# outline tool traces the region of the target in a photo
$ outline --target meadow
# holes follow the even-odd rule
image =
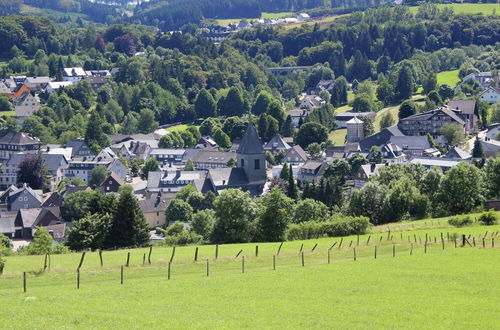
[[[464,3],[462,4],[456,3],[452,4],[437,4],[438,9],[442,9],[447,7],[449,8],[453,8],[455,14],[475,14],[494,15],[492,14],[498,15],[499,13],[497,11],[500,7],[497,3]],[[418,7],[410,7],[410,11],[413,13],[418,13]]]
[[[150,265],[147,256],[149,249],[138,249],[102,252],[104,264],[101,268],[98,252],[87,253],[80,271],[80,289],[76,289],[76,270],[82,256],[78,253],[51,256],[51,269],[43,273],[44,256],[7,256],[4,275],[0,277],[0,327],[68,327],[77,328],[100,327],[148,327],[205,328],[209,327],[320,328],[328,327],[357,328],[399,328],[404,327],[431,328],[467,327],[486,328],[498,315],[495,300],[499,293],[498,281],[487,280],[496,278],[499,270],[498,250],[492,247],[492,238],[497,236],[500,225],[451,228],[443,218],[403,224],[402,231],[390,224],[372,228],[372,234],[339,238],[324,238],[281,243],[257,243],[176,247],[171,266],[171,276],[168,280],[168,264],[174,248],[153,246]],[[455,247],[454,239],[462,234],[471,235],[469,241],[477,246]],[[120,268],[125,262],[130,251],[130,267],[124,267],[124,283],[120,285]],[[21,274],[27,272],[27,293],[23,293]],[[198,247],[198,262],[193,260]],[[484,249],[481,241],[486,236]],[[37,316],[26,318],[26,313]]]

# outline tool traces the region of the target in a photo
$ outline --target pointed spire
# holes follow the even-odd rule
[[[257,132],[252,122],[249,122],[247,128],[239,146],[237,153],[244,154],[263,154],[264,150],[261,143]]]

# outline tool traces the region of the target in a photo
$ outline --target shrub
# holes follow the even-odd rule
[[[0,249],[3,248],[12,248],[12,244],[10,239],[6,236],[0,233]]]
[[[468,216],[467,216],[460,218],[461,217],[456,217],[452,218],[449,220],[448,221],[449,224],[456,227],[460,227],[467,226],[473,224],[474,221]]]
[[[368,230],[370,223],[368,217],[344,217],[346,218],[333,217],[331,221],[323,222],[318,222],[310,221],[292,225],[288,228],[287,236],[287,240],[308,239],[317,238],[326,236],[331,237],[365,234]]]
[[[4,259],[0,257],[0,275],[4,274],[3,273],[4,267],[5,267],[5,263]]]
[[[493,225],[497,223],[497,216],[494,211],[489,211],[480,215],[479,219],[478,219],[481,224],[486,225]]]
[[[203,242],[203,236],[197,234],[193,232],[190,232],[185,230],[180,233],[176,234],[172,236],[166,236],[164,241],[163,242],[164,245],[173,246],[180,246],[192,244],[198,244]]]
[[[65,254],[70,253],[69,247],[63,244],[58,244],[54,246],[51,251],[51,254]]]

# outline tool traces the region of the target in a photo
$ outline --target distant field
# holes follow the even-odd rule
[[[458,70],[447,71],[441,72],[437,74],[437,82],[439,85],[446,84],[452,87],[454,87],[461,81],[459,77],[459,70],[457,69]]]
[[[263,12],[261,16],[262,19],[275,19],[287,17],[291,17],[295,15],[295,13],[293,12],[283,12],[275,13]]]
[[[21,13],[24,15],[43,16],[49,16],[57,18],[70,17],[77,18],[79,17],[84,19],[88,19],[88,16],[84,14],[77,13],[71,12],[67,13],[50,9],[33,7],[28,5],[22,5],[21,9]]]
[[[194,127],[199,128],[199,126],[197,125],[192,125],[183,124],[179,125],[173,126],[165,129],[170,132],[181,132],[185,130],[189,127]]]
[[[313,20],[306,22],[299,23],[287,25],[286,24],[285,29],[289,29],[299,27],[304,24],[307,25],[313,25],[317,23],[320,24],[321,27],[325,27],[329,25],[339,18],[350,15],[351,14],[345,14],[341,15],[329,16],[316,20]]]
[[[125,263],[127,250],[104,252],[104,267],[100,268],[98,253],[88,253],[81,270],[81,289],[76,289],[76,268],[81,254],[73,254],[52,256],[51,272],[38,274],[28,273],[26,294],[22,293],[22,271],[36,270],[43,266],[43,256],[24,256],[8,257],[4,275],[0,279],[0,328],[60,328],[146,328],[283,328],[284,319],[288,328],[392,328],[490,328],[498,314],[497,298],[500,293],[500,286],[496,280],[500,269],[498,248],[491,248],[491,237],[500,227],[496,225],[488,227],[442,228],[396,232],[337,238],[326,238],[284,243],[273,272],[273,257],[277,252],[280,243],[263,243],[219,245],[219,259],[214,258],[215,246],[199,246],[199,262],[193,262],[195,247],[177,247],[171,270],[171,280],[167,279],[167,264],[173,248],[153,248],[152,265],[142,265],[142,257],[146,249],[131,250],[131,266],[125,268],[124,284],[120,285],[120,266]],[[455,248],[453,236],[463,234],[472,235],[477,243],[476,247]],[[210,276],[206,276],[206,258],[209,258]],[[336,243],[329,256],[332,264],[328,264],[328,249]],[[242,256],[245,256],[245,274],[242,274]],[[304,267],[301,266],[300,250],[304,252]],[[259,244],[259,257],[255,256],[255,244]],[[444,238],[444,250],[440,242],[441,232]],[[483,249],[482,239],[486,234],[487,239]],[[373,259],[376,245],[378,259]],[[430,242],[424,247],[426,234]],[[356,247],[356,262],[353,254]],[[234,258],[242,250],[240,257]]]
[[[454,14],[479,14],[492,15],[495,11],[495,15],[500,15],[500,6],[496,3],[464,3],[462,4],[437,4],[438,8],[442,9],[446,7],[450,7],[454,9]],[[417,13],[419,7],[410,7],[410,11],[413,13]]]
[[[387,113],[389,113],[392,115],[395,125],[398,121],[398,115],[399,107],[399,103],[398,105],[386,107],[379,111],[376,115],[374,122],[374,126],[375,132],[379,132],[381,130],[380,125],[381,120],[383,116]]]
[[[290,17],[296,15],[292,12],[282,12],[276,13],[262,12],[260,19],[275,19],[279,18]],[[241,18],[224,19],[220,19],[216,20],[217,24],[221,25],[238,24],[241,20],[245,19],[249,21],[256,20],[256,18],[251,18],[239,17]]]
[[[338,129],[334,130],[329,133],[329,139],[333,142],[335,146],[339,146],[344,144],[345,142],[345,138],[347,133],[347,129],[345,128],[341,128],[343,129]]]

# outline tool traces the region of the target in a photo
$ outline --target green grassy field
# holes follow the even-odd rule
[[[66,13],[64,12],[59,11],[46,8],[42,8],[34,7],[27,5],[22,5],[21,8],[21,13],[24,15],[43,16],[47,16],[55,18],[58,18],[71,17],[74,19],[80,18],[88,20],[88,16],[84,14],[82,14],[71,12]]]
[[[189,127],[194,127],[199,128],[199,125],[194,125],[180,124],[182,125],[177,125],[167,128],[166,130],[170,132],[181,132],[185,130]]]
[[[438,73],[437,76],[437,83],[440,85],[446,84],[452,87],[455,87],[460,81],[459,72],[458,68],[457,70],[447,71]]]
[[[266,12],[262,12],[260,19],[275,19],[294,16],[294,12],[284,12],[274,13]],[[245,19],[249,21],[256,20],[256,18],[248,18],[240,17],[242,18],[221,19],[216,20],[217,24],[221,25],[238,24],[241,20]]]
[[[323,28],[329,25],[339,18],[350,15],[351,14],[344,14],[342,15],[328,16],[320,19],[308,21],[309,22],[303,22],[294,24],[286,25],[285,28],[286,29],[296,28],[301,26],[305,24],[306,25],[312,25],[319,24]]]
[[[15,116],[15,111],[0,111],[0,116],[5,116],[10,117]]]
[[[440,10],[446,7],[450,7],[454,9],[454,14],[463,14],[461,13],[470,14],[480,14],[491,15],[495,13],[497,15],[499,14],[500,6],[496,3],[466,3],[462,4],[438,4],[437,6]],[[419,7],[410,7],[410,11],[413,13],[417,13]]]
[[[347,133],[347,129],[345,128],[340,129],[332,130],[329,134],[329,139],[333,142],[335,146],[339,146],[344,144],[345,142],[345,138]]]
[[[193,262],[195,247],[178,247],[171,267],[171,280],[167,279],[167,264],[173,248],[153,248],[152,265],[142,265],[142,257],[146,249],[131,250],[130,267],[125,268],[124,285],[120,284],[120,265],[124,265],[127,251],[104,252],[104,268],[99,267],[98,253],[88,253],[81,270],[81,287],[77,291],[75,271],[81,254],[53,255],[50,272],[39,274],[28,273],[26,294],[22,293],[22,271],[35,271],[43,265],[43,256],[8,256],[4,275],[0,279],[0,328],[63,327],[68,328],[111,327],[240,328],[283,328],[285,319],[287,328],[394,328],[441,328],[460,327],[487,328],[499,316],[496,301],[500,287],[495,279],[499,272],[498,249],[491,247],[490,238],[500,227],[496,227],[437,228],[365,235],[359,237],[327,238],[304,241],[285,242],[276,261],[277,270],[273,271],[273,257],[277,252],[280,243],[259,243],[259,256],[255,257],[255,244],[219,245],[219,258],[215,260],[215,246],[199,246],[199,262]],[[476,239],[477,247],[455,248],[453,241],[447,241],[448,234],[472,234]],[[422,226],[448,226],[441,221],[430,224],[425,220],[413,222]],[[206,258],[209,258],[210,276],[206,275]],[[480,243],[487,230],[486,249]],[[440,243],[441,231],[445,239],[445,250]],[[420,241],[430,237],[427,249]],[[245,256],[245,271],[243,275],[241,256]],[[304,268],[301,263],[300,250],[304,251]],[[336,242],[330,254],[328,265],[328,248]],[[377,245],[377,260],[373,258]],[[356,247],[356,262],[352,259]],[[242,250],[240,257],[234,258]],[[396,252],[393,258],[393,245]]]

